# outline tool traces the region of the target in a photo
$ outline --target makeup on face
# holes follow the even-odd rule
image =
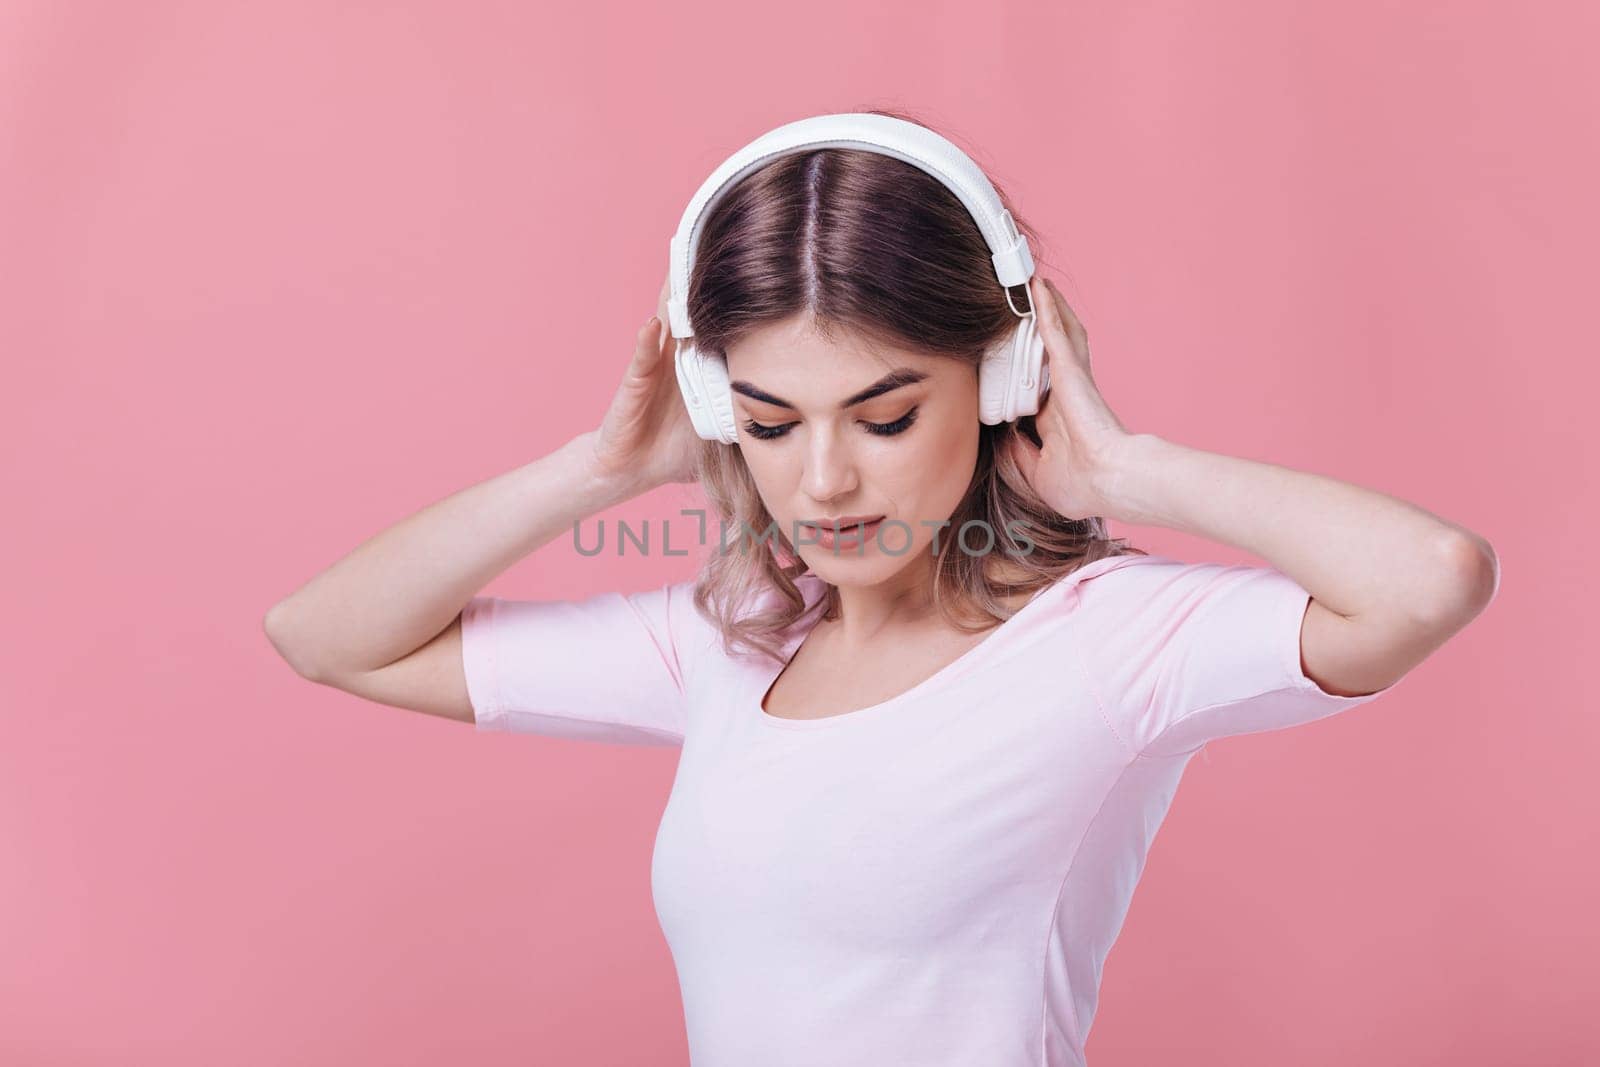
[[[887,555],[905,556],[929,537],[920,523],[904,521],[907,515],[949,515],[966,491],[977,448],[976,369],[955,360],[937,360],[914,351],[886,350],[880,346],[822,341],[799,320],[773,325],[743,340],[738,350],[727,354],[730,390],[746,461],[774,517],[781,523],[794,548],[815,561],[857,559],[850,570],[881,565]]]
[[[838,410],[844,412],[901,388],[926,380],[931,376],[927,372],[913,368],[896,368],[876,382],[839,402]],[[729,383],[732,391],[766,405],[791,411],[798,410],[793,403],[775,395],[748,381],[738,380]],[[914,406],[904,414],[888,422],[874,422],[863,419],[862,426],[869,433],[880,436],[895,436],[910,428],[917,418],[918,408]],[[784,436],[794,423],[768,424],[748,418],[744,424],[745,430],[758,440],[771,440]]]
[[[858,517],[822,525],[812,521],[804,521],[799,525],[813,537],[817,546],[827,551],[844,550],[856,551],[863,542],[871,543],[885,516],[879,516],[864,523]]]

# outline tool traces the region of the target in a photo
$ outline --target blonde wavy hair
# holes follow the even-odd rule
[[[780,157],[743,178],[705,219],[686,298],[698,349],[723,354],[751,331],[806,313],[824,340],[847,335],[958,360],[977,370],[982,352],[1014,330],[1016,318],[995,279],[990,250],[964,204],[936,178],[901,160],[864,150],[822,148]],[[1039,589],[1104,556],[1147,553],[1107,534],[1103,517],[1066,518],[1032,491],[1017,465],[1000,450],[1003,439],[1022,432],[1037,443],[1031,416],[1015,422],[981,426],[978,458],[968,490],[949,519],[951,531],[973,521],[986,523],[1001,551],[974,554],[961,548],[957,537],[941,537],[934,565],[933,604],[958,629],[979,633],[1014,614],[1002,598]],[[697,576],[693,599],[698,611],[720,630],[725,652],[753,651],[781,661],[784,633],[805,613],[805,598],[794,580],[810,570],[770,513],[738,446],[702,440],[695,468],[711,512],[727,529],[762,534],[763,548],[714,550]],[[1002,200],[1040,262],[1041,238],[994,182]],[[838,617],[838,589],[830,585],[821,599],[821,617]],[[924,126],[929,124],[901,110],[864,109]],[[777,594],[766,610],[749,610],[767,594]],[[1027,535],[1020,545],[1011,535],[1020,525]],[[1012,292],[1021,305],[1029,296],[1019,287]]]

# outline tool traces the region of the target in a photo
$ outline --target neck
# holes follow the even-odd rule
[[[832,625],[840,637],[849,642],[864,641],[891,627],[925,622],[935,614],[932,596],[933,569],[931,557],[924,554],[912,561],[885,581],[868,585],[837,585],[839,613]]]

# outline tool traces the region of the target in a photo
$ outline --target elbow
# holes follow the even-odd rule
[[[1442,620],[1461,626],[1482,613],[1498,593],[1500,578],[1498,558],[1492,545],[1485,539],[1475,534],[1451,536],[1444,551],[1447,590],[1439,601],[1439,615]]]
[[[263,630],[269,642],[280,657],[301,677],[311,681],[320,681],[321,675],[314,662],[291,636],[287,619],[286,602],[279,602],[267,611],[263,620]]]

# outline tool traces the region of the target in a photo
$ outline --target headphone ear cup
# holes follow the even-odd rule
[[[729,377],[725,360],[721,355],[700,358],[700,364],[708,395],[717,439],[726,444],[738,444],[738,438]]]
[[[1015,333],[989,348],[982,356],[979,368],[979,416],[982,424],[993,425],[1006,421]]]
[[[691,343],[679,345],[675,357],[675,366],[679,387],[696,433],[703,439],[736,445],[738,439],[726,365],[721,356],[705,356]]]
[[[1037,414],[1050,383],[1049,369],[1045,361],[1044,340],[1036,316],[1030,315],[1017,323],[1016,346],[1018,374],[1015,386],[1015,407],[1011,419]]]
[[[1019,320],[1014,330],[984,354],[979,366],[979,398],[980,420],[989,426],[1014,421],[1023,416],[1037,414],[1043,395],[1049,384],[1048,367],[1044,366],[1044,344],[1042,334],[1036,330],[1036,320],[1031,315]]]

